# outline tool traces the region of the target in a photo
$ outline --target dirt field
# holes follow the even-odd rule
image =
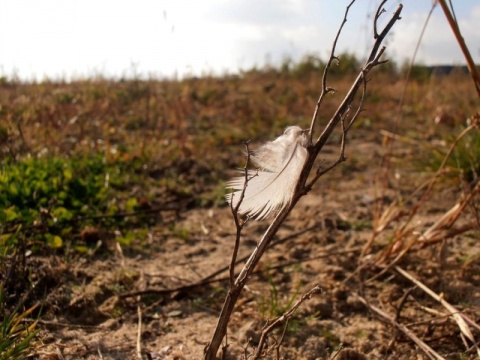
[[[461,125],[475,107],[475,99],[459,112],[453,105],[437,109],[447,96],[425,90],[414,92],[405,106],[403,124],[395,129],[392,120],[401,83],[390,86],[382,95],[382,87],[375,88],[357,127],[351,131],[346,150],[347,160],[321,178],[311,193],[304,197],[290,215],[244,290],[228,328],[227,359],[238,359],[254,350],[266,321],[284,313],[307,291],[319,284],[323,291],[303,303],[290,320],[282,339],[283,326],[269,336],[267,358],[276,358],[276,350],[285,359],[428,359],[426,352],[403,329],[408,330],[445,359],[476,359],[476,351],[446,307],[400,272],[408,272],[471,320],[467,326],[476,340],[480,340],[480,284],[479,211],[478,182],[463,183],[457,178],[441,181],[425,201],[421,201],[424,191],[413,192],[434,175],[432,171],[414,161],[427,148],[419,146],[421,142],[447,141],[433,132],[440,130],[455,136],[459,133],[451,124],[434,124],[435,111]],[[28,305],[41,300],[42,309],[32,357],[42,359],[135,359],[140,348],[144,359],[200,359],[212,335],[228,286],[228,270],[235,234],[235,228],[230,210],[223,202],[221,194],[205,205],[188,202],[178,194],[173,203],[178,207],[155,211],[149,222],[136,224],[136,238],[129,247],[116,242],[120,232],[98,226],[81,227],[76,235],[91,246],[87,256],[69,251],[38,251],[27,258],[30,282],[37,284],[27,292]],[[242,145],[237,141],[224,142],[227,136],[212,131],[215,157],[189,150],[185,183],[194,183],[203,172],[225,167],[215,178],[225,182],[242,163]],[[242,260],[251,253],[268,225],[268,221],[251,221],[244,229],[239,256]],[[417,236],[429,229],[461,199],[471,193],[474,198],[455,221],[443,224],[429,242]],[[226,92],[238,100],[233,107],[243,102],[242,110],[266,114],[238,95],[243,91],[254,97],[253,81],[237,84],[234,96],[226,90],[230,85],[208,84],[211,91]],[[324,166],[337,157],[339,149],[337,136],[320,154],[317,165]],[[315,99],[314,90],[309,97],[298,96],[292,109],[305,108],[305,114],[309,114]],[[175,117],[188,119],[198,108],[182,100]],[[185,120],[188,137],[176,139],[192,144],[207,138],[196,139],[193,129],[200,124],[190,124]],[[275,132],[263,131],[252,147],[275,136]],[[100,116],[105,116],[115,104],[105,104]],[[385,164],[385,153],[393,153],[390,166]],[[29,145],[35,148],[34,137],[26,133]],[[416,93],[425,101],[419,110]],[[276,86],[282,89],[292,86],[286,82]],[[156,192],[155,183],[150,183],[149,192]],[[195,85],[183,84],[186,93]],[[283,111],[275,108],[273,118]],[[416,121],[426,114],[421,125]],[[197,90],[207,88],[197,83]],[[25,294],[26,288],[14,295]],[[445,96],[435,100],[427,97]],[[239,138],[250,136],[242,132]]]
[[[375,200],[374,180],[377,169],[369,166],[373,157],[381,153],[382,147],[372,139],[359,138],[348,144],[356,167],[346,165],[322,179],[317,189],[302,200],[278,234],[278,244],[271,249],[263,260],[257,276],[252,278],[232,319],[229,331],[229,353],[231,358],[240,358],[246,348],[254,346],[267,317],[277,315],[302,293],[318,284],[324,289],[301,307],[292,320],[280,350],[283,357],[293,359],[326,358],[341,346],[354,349],[371,359],[403,359],[426,358],[422,351],[390,324],[376,316],[359,300],[358,295],[410,327],[431,347],[447,358],[456,359],[463,348],[458,326],[445,316],[445,309],[393,270],[373,281],[365,281],[379,272],[379,268],[368,266],[370,254],[361,259],[361,250],[373,232],[367,224],[372,222],[372,204]],[[229,282],[223,281],[155,295],[155,289],[173,289],[198,282],[220,269],[225,270],[217,276],[225,278],[234,239],[234,224],[228,207],[208,209],[195,209],[179,214],[178,225],[189,230],[187,238],[163,237],[153,229],[148,235],[152,244],[161,245],[162,250],[133,257],[116,255],[108,258],[83,260],[78,263],[68,264],[58,258],[45,259],[40,269],[57,284],[46,297],[48,314],[42,327],[42,352],[49,354],[61,353],[65,358],[116,359],[135,358],[139,327],[137,311],[141,312],[141,347],[155,358],[199,358],[212,333]],[[478,321],[480,306],[480,264],[476,261],[465,265],[461,260],[478,252],[478,237],[456,237],[443,244],[416,251],[400,262],[401,266]],[[242,243],[241,257],[249,255],[267,225],[266,221],[248,224]],[[447,191],[439,196],[434,208],[429,209],[416,229],[420,230],[447,209],[454,195]],[[128,290],[153,290],[150,294],[119,299],[116,287]],[[362,271],[358,271],[361,263],[368,264]],[[428,309],[438,311],[434,316]],[[67,292],[69,301],[64,303]]]

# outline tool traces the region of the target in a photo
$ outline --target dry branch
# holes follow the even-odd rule
[[[248,185],[249,180],[248,175],[248,165],[250,161],[251,154],[249,148],[249,143],[245,141],[245,145],[247,157],[246,162],[244,168],[244,179],[245,179],[243,188],[240,194],[240,198],[236,206],[233,206],[233,198],[231,202],[230,206],[234,220],[236,229],[236,233],[233,253],[232,254],[229,270],[230,276],[230,288],[234,287],[235,275],[235,265],[237,261],[238,253],[240,245],[241,233],[244,226],[248,220],[242,221],[239,217],[239,210],[245,195],[245,192]]]
[[[385,51],[385,47],[380,48],[384,39],[393,26],[399,19],[403,7],[401,3],[383,30],[376,37],[370,55],[344,99],[314,144],[311,143],[319,109],[323,98],[331,89],[327,87],[327,76],[330,65],[333,61],[338,60],[334,53],[339,36],[347,17],[348,12],[355,0],[352,0],[346,9],[344,19],[334,41],[330,59],[324,71],[322,87],[322,92],[316,106],[310,127],[308,151],[308,155],[290,204],[282,209],[273,220],[237,277],[228,291],[211,342],[205,347],[205,360],[215,360],[218,350],[227,332],[227,326],[236,303],[246,283],[280,227],[298,201],[309,192],[314,184],[326,171],[319,170],[313,180],[306,184],[318,154],[325,145],[338,124],[342,122],[342,149],[343,149],[348,129],[360,112],[364,95],[357,110],[345,127],[345,122],[350,111],[352,104],[359,89],[366,90],[367,76],[373,68],[383,63],[380,58]],[[328,168],[329,171],[345,159],[342,150],[340,156],[334,164]],[[377,14],[383,13],[383,1]],[[374,20],[375,24],[378,19],[378,15]]]
[[[398,266],[395,266],[394,269],[403,276],[408,279],[420,288],[426,293],[441,304],[449,313],[454,319],[458,325],[462,334],[472,342],[473,345],[477,343],[465,319],[464,318],[464,314],[449,303],[444,299],[442,295],[438,295],[424,284],[409,273]],[[480,357],[480,348],[477,347],[477,352]]]
[[[372,304],[369,304],[366,299],[362,297],[357,294],[356,298],[365,305],[372,311],[388,322],[394,326],[421,348],[430,359],[447,360],[436,352],[412,332],[409,328],[404,325],[399,323],[395,320],[394,316],[390,315],[381,309]]]

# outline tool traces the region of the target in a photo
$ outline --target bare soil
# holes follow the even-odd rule
[[[231,320],[228,333],[227,359],[237,359],[252,352],[267,320],[284,312],[304,293],[318,284],[324,291],[303,303],[290,321],[279,350],[280,357],[286,359],[365,359],[429,359],[425,352],[387,320],[380,317],[362,302],[362,298],[406,326],[426,344],[447,359],[475,359],[476,354],[465,345],[458,325],[441,305],[404,277],[378,260],[391,242],[393,229],[388,229],[379,235],[368,252],[362,255],[362,249],[372,236],[373,206],[380,201],[388,206],[401,191],[408,191],[420,183],[422,175],[399,169],[390,180],[398,190],[382,190],[377,178],[381,155],[385,151],[380,133],[357,132],[347,148],[347,161],[320,179],[315,189],[300,201],[279,232],[275,243],[267,253],[245,289]],[[68,260],[53,256],[35,256],[27,260],[37,264],[37,276],[46,291],[36,357],[43,359],[136,359],[139,346],[145,359],[201,359],[206,344],[210,341],[228,286],[228,266],[233,248],[235,229],[229,207],[195,208],[179,213],[175,225],[179,235],[167,234],[160,225],[149,229],[147,249],[122,251],[115,243],[86,258]],[[477,232],[457,236],[424,248],[413,248],[396,264],[413,275],[467,315],[478,324],[480,320],[480,268]],[[414,231],[421,231],[452,206],[458,194],[449,187],[435,193],[434,198],[423,211]],[[269,222],[250,222],[244,229],[239,258],[249,256]],[[335,159],[339,147],[333,145],[326,148],[319,161]],[[274,344],[281,338],[281,328],[270,336],[269,347],[273,352],[265,358],[275,358]],[[475,337],[480,339],[480,329],[470,326]],[[201,281],[218,271],[215,281]]]

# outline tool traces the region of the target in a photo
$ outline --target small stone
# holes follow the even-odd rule
[[[173,310],[171,311],[166,314],[168,318],[169,317],[179,317],[183,315],[183,312],[180,310]]]

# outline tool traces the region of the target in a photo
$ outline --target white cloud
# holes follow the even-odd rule
[[[85,0],[81,2],[70,0],[3,0],[0,6],[0,68],[7,76],[16,68],[21,77],[42,76],[88,75],[97,72],[120,76],[136,64],[136,71],[143,74],[171,75],[175,72],[200,74],[204,70],[231,71],[265,63],[267,57],[270,62],[276,63],[287,57],[298,59],[308,53],[316,53],[323,57],[327,56],[337,29],[343,18],[346,0],[204,0],[200,1],[180,0]],[[394,26],[394,35],[388,38],[387,56],[400,61],[411,56],[430,5],[430,0],[405,0],[403,19]],[[441,12],[438,8],[432,17],[419,53],[419,59],[427,63],[463,63],[463,57]],[[374,1],[358,0],[353,7],[338,45],[338,51],[354,51],[360,56],[366,56],[367,44],[371,42],[371,18]],[[478,60],[479,55],[480,33],[477,29],[480,22],[480,5],[474,0],[463,0],[454,3],[457,7],[461,29],[474,57]],[[398,6],[398,1],[391,1],[387,9],[391,13]],[[387,13],[382,19],[388,19]]]
[[[449,25],[441,9],[437,7],[429,21],[418,51],[417,60],[427,64],[465,64],[464,57]],[[407,21],[400,21],[395,30],[395,36],[389,48],[399,60],[410,59],[414,51],[427,17],[427,13],[413,13],[408,15]],[[478,30],[478,25],[480,21],[480,6],[476,6],[468,16],[460,20],[460,29],[468,47],[474,58],[478,63],[479,57],[480,32]]]

